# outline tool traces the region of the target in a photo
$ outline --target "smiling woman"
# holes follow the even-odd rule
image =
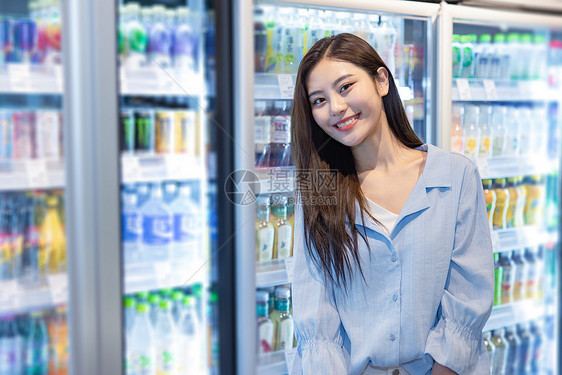
[[[490,369],[488,356],[482,341],[482,329],[491,311],[493,296],[493,267],[492,248],[482,187],[477,169],[467,158],[422,143],[409,124],[392,75],[375,50],[364,40],[351,34],[340,34],[318,41],[301,61],[296,81],[292,118],[293,155],[297,171],[330,173],[336,182],[336,189],[318,180],[297,180],[298,199],[295,214],[293,289],[295,328],[299,348],[291,374],[487,374]],[[322,198],[325,205],[313,204]],[[306,173],[314,177],[320,173]]]

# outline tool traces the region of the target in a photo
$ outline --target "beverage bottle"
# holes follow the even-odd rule
[[[530,149],[533,154],[543,158],[546,157],[547,150],[548,126],[548,117],[546,108],[543,106],[536,106],[532,111],[533,130],[530,132],[532,136]]]
[[[143,303],[147,303],[148,302],[149,292],[145,291],[140,291],[142,292],[137,292],[135,295],[135,300],[137,304]],[[136,307],[135,309],[135,314],[136,312]]]
[[[507,123],[506,119],[507,113],[507,107],[499,105],[494,105],[492,108],[492,121],[491,119],[493,137],[492,148],[492,156],[503,156],[506,152],[507,139],[508,135],[507,130]]]
[[[308,51],[317,41],[326,36],[323,23],[322,21],[326,18],[321,17],[322,13],[320,11],[310,8],[308,18],[310,21],[308,29],[305,33],[304,52],[305,55]]]
[[[136,302],[134,297],[128,296],[129,297],[124,297],[123,301],[124,309],[124,326],[126,335],[131,331],[135,321],[136,313]]]
[[[275,167],[283,167],[292,165],[291,154],[291,119],[288,107],[288,103],[285,101],[275,101],[274,110],[274,115],[272,119],[272,131],[270,149],[270,166]]]
[[[289,14],[286,19],[287,21],[284,28],[284,33],[282,47],[284,73],[289,74],[296,74],[297,72],[299,63],[302,58],[301,54],[302,46],[299,50],[299,42],[302,32],[302,27],[295,15]]]
[[[130,2],[125,5],[126,9],[125,14],[126,17],[124,29],[125,53],[126,56],[123,62],[124,66],[135,68],[142,66],[146,63],[146,53],[148,41],[146,28],[141,22],[141,9],[138,3]]]
[[[495,209],[496,201],[496,195],[495,190],[491,187],[493,187],[492,179],[485,179],[481,181],[483,182],[486,207],[490,229],[493,229],[493,214]]]
[[[470,158],[474,159],[478,158],[480,147],[479,143],[480,139],[479,116],[479,108],[474,105],[465,105],[464,124],[465,137],[464,146],[464,155]]]
[[[499,261],[499,254],[493,254],[494,260],[494,298],[493,305],[496,306],[502,304],[502,290],[503,272],[503,268]]]
[[[512,258],[515,264],[515,281],[513,295],[514,301],[519,301],[524,299],[526,295],[526,291],[525,290],[527,282],[528,269],[527,264],[522,256],[522,250],[514,250],[513,253]]]
[[[513,302],[513,293],[515,278],[515,265],[507,253],[501,253],[499,256],[499,262],[503,269],[503,272],[501,284],[501,304],[507,304]]]
[[[271,136],[272,120],[271,116],[265,114],[266,110],[265,111],[266,101],[256,101],[255,104],[254,131],[255,153],[255,163],[256,167],[265,168],[270,164],[271,150]]]
[[[18,365],[16,362],[16,334],[13,322],[13,316],[5,316],[0,318],[0,375],[7,375],[18,374]]]
[[[530,322],[530,331],[533,338],[533,347],[531,357],[531,374],[536,375],[540,374],[544,363],[545,363],[544,348],[545,339],[543,331],[543,322],[539,319]]]
[[[536,269],[535,274],[536,272],[537,296],[537,300],[543,300],[544,298],[545,266],[545,249],[544,245],[539,245],[538,250],[536,256]]]
[[[287,221],[287,200],[286,196],[279,196],[279,200],[272,205],[272,212],[274,232],[274,237],[273,258],[278,259],[283,259],[291,256],[291,248],[293,235],[292,226]]]
[[[26,197],[22,194],[15,194],[10,202],[11,202],[11,209],[10,232],[12,247],[12,277],[18,279],[22,277],[23,269],[23,258],[24,236],[25,230],[26,208]]]
[[[149,200],[140,208],[142,217],[143,229],[143,253],[146,254],[147,261],[168,261],[173,237],[173,218],[172,213],[168,206],[162,201],[162,192],[161,187],[157,184],[152,184]]]
[[[476,47],[476,59],[475,78],[491,78],[491,67],[492,53],[491,36],[489,33],[480,35],[479,43]]]
[[[517,360],[520,348],[520,341],[516,333],[516,326],[511,326],[505,328],[504,340],[508,343],[508,347],[506,359],[506,366],[505,373],[506,375],[510,374],[517,375],[518,373]]]
[[[533,40],[533,36],[528,33],[523,33],[520,38],[521,42],[520,46],[521,50],[520,61],[520,80],[527,80],[532,79],[532,65],[536,64],[536,56],[533,55],[534,51]]]
[[[183,305],[182,314],[178,323],[178,353],[181,353],[178,358],[178,369],[177,374],[186,375],[192,373],[194,369],[199,369],[201,365],[201,360],[203,353],[201,350],[199,327],[199,320],[193,305],[194,303],[194,296],[184,296],[182,302]]]
[[[495,347],[494,361],[493,368],[493,375],[502,375],[506,374],[505,370],[506,366],[506,358],[508,349],[508,345],[506,341],[503,336],[504,332],[504,329],[498,329],[493,331],[492,330],[492,334],[491,341]]]
[[[452,146],[452,151],[460,153],[464,153],[464,139],[465,137],[463,124],[464,118],[464,107],[455,103],[454,102],[452,110],[452,132],[451,130],[452,140],[451,144]]]
[[[177,23],[174,30],[173,57],[173,61],[175,69],[185,69],[189,72],[197,72],[198,50],[198,39],[196,30],[193,27],[193,16],[187,7],[177,7]]]
[[[148,53],[148,57],[151,61],[151,65],[155,63],[162,68],[169,68],[171,64],[170,52],[172,44],[172,38],[170,26],[166,24],[166,8],[162,5],[154,5],[152,8],[152,24],[149,30],[148,37],[148,44],[147,49]]]
[[[47,252],[49,255],[49,271],[52,273],[64,272],[66,269],[66,237],[58,212],[58,200],[56,196],[48,196],[46,199],[46,212],[41,231],[40,243],[49,248]]]
[[[58,375],[67,375],[69,371],[69,353],[68,328],[66,316],[67,310],[65,306],[58,306],[51,316],[48,323],[50,356],[49,365],[49,374]]]
[[[25,233],[22,260],[23,263],[22,268],[22,282],[29,284],[35,284],[40,282],[41,278],[39,258],[39,229],[41,224],[40,215],[40,209],[37,197],[32,196],[27,200],[26,209]]]
[[[200,217],[201,215],[199,207],[192,198],[192,193],[190,185],[182,184],[180,190],[178,197],[170,204],[173,216],[173,228],[174,236],[173,249],[172,253],[175,260],[175,265],[182,264],[199,259],[199,253],[201,245],[201,224]]]
[[[177,291],[173,291],[170,298],[171,302],[171,313],[173,320],[176,325],[179,325],[183,309],[183,299],[185,296],[183,292],[181,291],[175,290]]]
[[[169,300],[162,300],[159,305],[160,309],[154,330],[156,361],[156,370],[157,374],[168,375],[175,374],[177,366],[178,354],[177,349],[177,337],[176,330],[171,313],[171,304]]]
[[[8,197],[7,193],[0,195],[0,280],[8,280],[13,277],[12,268],[12,251],[13,251],[10,233],[10,221],[11,211],[9,205]]]
[[[48,371],[49,356],[48,353],[48,338],[47,331],[43,317],[43,313],[39,312],[33,312],[31,315],[29,332],[26,341],[26,358],[25,362],[26,372],[27,375],[46,375]]]
[[[261,354],[270,352],[273,350],[274,328],[273,322],[271,320],[268,316],[269,294],[267,291],[257,291],[256,296],[258,335],[258,353]]]
[[[392,75],[394,75],[396,70],[395,55],[395,49],[397,37],[397,32],[393,25],[388,17],[381,17],[381,23],[378,31],[376,41],[377,47],[377,51],[382,59],[386,64]]]
[[[290,305],[290,288],[277,288],[275,293],[276,293],[275,307],[277,312],[277,323],[275,329],[274,350],[285,350],[291,348],[293,343],[293,319],[289,311]]]
[[[510,198],[508,189],[505,188],[506,184],[506,178],[494,179],[494,185],[493,185],[496,196],[496,203],[495,208],[493,212],[493,229],[503,229],[507,228],[506,215],[507,217],[507,210],[509,206],[509,202]]]
[[[266,73],[282,73],[282,65],[283,57],[282,53],[283,33],[283,27],[279,20],[273,12],[268,12],[266,16],[267,21],[266,26],[268,41],[265,70]]]
[[[520,149],[520,143],[521,131],[519,118],[521,114],[518,108],[511,106],[512,107],[507,107],[506,126],[508,133],[506,140],[506,144],[505,153],[506,156],[518,156]]]
[[[179,191],[178,187],[176,183],[177,182],[165,181],[162,184],[164,200],[165,203],[169,205],[175,198],[176,200]]]
[[[531,66],[531,79],[543,81],[547,79],[547,75],[548,69],[547,65],[548,63],[548,48],[546,38],[544,34],[535,34],[534,39],[533,52],[534,62]]]
[[[17,335],[16,338],[16,363],[19,363],[18,370],[17,374],[25,374],[26,369],[27,351],[27,338],[29,334],[31,317],[28,315],[20,315],[15,317],[15,327]]]
[[[515,226],[520,227],[524,225],[524,209],[526,202],[526,190],[523,184],[523,177],[519,176],[520,177],[516,177],[515,186],[516,191],[517,189],[518,197],[518,201],[516,206],[514,215],[515,219]]]
[[[519,155],[529,155],[531,151],[532,140],[533,134],[537,131],[533,127],[533,121],[530,108],[525,106],[519,108],[519,117],[518,117],[520,133],[520,138]]]
[[[288,197],[287,216],[287,221],[289,225],[293,228],[293,233],[294,231],[294,216],[295,200],[293,196]],[[293,248],[294,244],[292,240],[291,245],[290,256],[293,256]]]
[[[462,66],[462,46],[460,42],[460,35],[456,34],[453,34],[452,39],[452,55],[453,65],[452,70],[453,74],[453,78],[457,78],[460,77],[461,70]]]
[[[506,215],[506,228],[512,228],[516,226],[515,218],[515,214],[517,206],[518,206],[519,192],[516,188],[516,184],[517,178],[515,177],[511,177],[507,179],[507,183],[506,187],[509,193],[509,201],[507,210]]]
[[[142,226],[142,217],[138,208],[138,196],[133,192],[125,189],[122,193],[123,206],[122,217],[122,235],[124,262],[126,266],[137,262],[144,258],[141,253],[141,247],[143,235]]]
[[[506,39],[505,34],[499,33],[494,35],[495,56],[492,60],[492,77],[496,79],[504,80],[508,80],[511,78],[510,71],[511,63],[512,61],[509,47],[506,43]]]
[[[510,57],[510,80],[517,80],[522,79],[522,71],[524,62],[522,60],[522,46],[521,42],[520,33],[512,32],[507,35],[507,45],[509,49]]]
[[[461,67],[459,75],[460,78],[472,78],[474,61],[474,48],[472,42],[472,35],[460,35],[461,51]]]
[[[495,347],[493,343],[491,341],[491,331],[485,331],[487,332],[483,332],[483,342],[486,348],[489,357],[490,363],[490,370],[492,374],[493,372],[494,359],[495,351]]]
[[[261,261],[272,260],[274,241],[274,229],[269,221],[270,211],[270,196],[261,196],[257,198],[257,210],[256,233],[256,260]]]
[[[525,225],[542,225],[544,214],[544,208],[546,196],[546,189],[543,177],[539,175],[534,175],[527,178],[526,191],[527,200],[525,206]]]
[[[491,105],[479,105],[479,123],[478,123],[480,130],[480,141],[479,156],[488,158],[492,156],[494,136],[491,121]]]
[[[255,63],[255,72],[264,72],[266,58],[267,48],[267,32],[264,19],[264,12],[263,8],[254,7],[254,31]]]
[[[149,200],[150,196],[150,192],[149,185],[146,183],[137,183],[135,188],[131,189],[132,191],[136,191],[137,199],[137,205],[139,208],[141,207]]]
[[[137,305],[137,313],[130,336],[127,338],[126,351],[127,349],[126,357],[131,370],[130,374],[135,374],[156,375],[155,358],[154,333],[148,316],[149,312],[148,304],[142,302]]]
[[[526,289],[525,287],[525,295],[527,299],[533,299],[537,298],[538,294],[537,289],[537,273],[536,275],[537,268],[535,252],[534,248],[525,248],[524,253],[524,257],[527,264]]]
[[[518,362],[519,374],[523,375],[531,373],[531,363],[532,355],[534,340],[529,333],[528,324],[524,323],[518,323],[517,326],[517,333],[520,339],[520,348]]]

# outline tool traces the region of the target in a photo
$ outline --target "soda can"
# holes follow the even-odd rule
[[[12,115],[13,137],[14,140],[13,145],[13,159],[30,159],[35,157],[35,117],[33,112],[14,112]]]
[[[9,17],[5,17],[2,21],[1,25],[0,38],[0,49],[3,53],[3,63],[15,62],[16,58],[14,52],[14,26],[15,24],[13,19]]]
[[[121,147],[121,152],[134,153],[135,149],[135,122],[134,111],[130,109],[122,109],[120,113],[120,119],[121,141],[120,139]]]
[[[11,117],[11,113],[7,111],[0,111],[0,159],[11,159],[13,155],[13,127]]]
[[[155,145],[155,128],[154,111],[147,109],[143,109],[135,111],[135,150],[140,153],[153,153]]]
[[[36,43],[36,25],[34,21],[28,19],[24,19],[17,22],[14,29],[14,34],[15,50],[17,62],[24,63],[30,63],[32,59],[32,53],[35,49]]]
[[[156,114],[156,153],[174,153],[174,111],[166,110],[159,110]]]
[[[190,156],[196,156],[197,126],[197,117],[195,112],[191,110],[175,111],[175,153],[184,153]]]
[[[57,159],[61,156],[60,127],[61,127],[59,111],[51,110],[41,110],[41,111],[36,112],[35,133],[36,132],[36,158]]]

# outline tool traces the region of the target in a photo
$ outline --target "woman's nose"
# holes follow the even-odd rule
[[[331,116],[335,116],[339,115],[343,112],[345,111],[346,107],[345,101],[340,97],[336,96],[336,97],[331,99],[330,102],[330,114]]]

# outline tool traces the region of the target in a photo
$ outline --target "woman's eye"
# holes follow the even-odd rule
[[[315,99],[314,99],[312,103],[313,105],[322,103],[324,100],[324,98],[317,98]]]
[[[352,86],[352,83],[347,84],[343,85],[340,89],[340,93],[345,91],[350,87]]]

